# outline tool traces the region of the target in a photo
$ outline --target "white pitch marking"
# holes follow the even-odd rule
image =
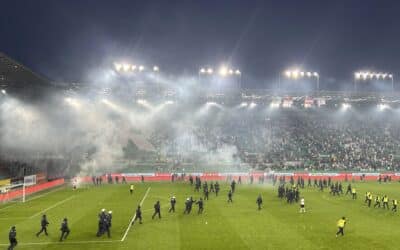
[[[106,241],[72,241],[54,242],[32,242],[22,243],[18,243],[18,245],[22,246],[37,245],[41,245],[58,244],[62,245],[67,244],[86,244],[105,243],[113,243],[120,242],[120,240],[110,240]],[[0,243],[0,246],[9,246],[9,244],[4,243]]]
[[[65,203],[67,201],[72,200],[70,199],[74,198],[74,196],[70,196],[72,197],[69,197],[49,207],[35,214],[28,218],[31,219],[39,215],[43,214],[51,209],[52,209],[63,203]]]
[[[136,213],[135,213],[130,222],[127,229],[126,230],[124,235],[121,240],[121,242],[123,242],[127,236],[128,233],[136,217]],[[151,188],[152,187],[149,187],[146,192],[140,203],[140,205],[141,207],[148,194]]]
[[[28,202],[45,196],[49,194],[60,190],[64,188],[65,187],[59,187],[61,188],[57,188],[49,192],[45,193],[41,195],[35,196],[32,198],[25,201]],[[15,202],[14,204],[1,208],[0,207],[0,211],[5,209],[9,209],[8,208],[16,206],[16,205],[23,204],[22,202]]]
[[[31,201],[36,199],[41,198],[48,195],[49,194],[53,193],[62,189],[64,189],[64,186],[60,187],[45,193],[37,196],[32,197],[34,198],[28,199],[27,198],[26,202]]]

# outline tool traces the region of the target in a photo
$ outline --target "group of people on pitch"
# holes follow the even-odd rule
[[[99,221],[98,222],[98,230],[96,236],[99,237],[106,233],[109,239],[111,237],[110,230],[112,223],[112,211],[108,211],[108,213],[107,214],[106,209],[103,208],[99,214],[98,217]]]
[[[8,248],[10,250],[14,249],[17,245],[18,244],[16,226],[12,226],[9,232],[9,240],[10,244]],[[64,218],[62,221],[60,229],[61,233],[59,241],[62,242],[60,241],[66,240],[70,232],[70,230],[68,224],[68,219]],[[47,228],[50,223],[48,222],[46,214],[43,214],[41,220],[40,224],[41,228],[39,232],[35,234],[38,238],[40,234],[44,232],[47,237],[49,235],[47,229]]]
[[[378,193],[375,197],[375,201],[374,208],[378,207],[379,209],[381,206],[381,202],[384,210],[386,208],[388,211],[389,207],[389,199],[387,195],[383,195],[382,198]],[[373,199],[373,195],[368,190],[365,195],[365,203],[369,206],[367,207],[371,207],[371,204]],[[398,202],[397,199],[393,199],[392,202],[392,207],[391,211],[396,212],[397,212],[397,206]]]
[[[194,197],[188,197],[185,202],[185,207],[184,214],[190,214],[192,210],[194,204],[198,205],[198,214],[202,214],[204,210],[204,199],[200,197],[197,201],[192,198]],[[236,180],[232,180],[230,187],[231,187],[228,193],[228,203],[233,203],[233,194],[236,189]],[[152,216],[152,220],[153,219],[158,216],[159,219],[161,219],[161,205],[159,200],[154,205],[154,212]],[[136,210],[135,215],[132,222],[133,225],[137,219],[141,225],[142,223],[142,212],[140,204]],[[170,204],[169,213],[175,212],[175,208],[177,201],[176,197],[172,196],[170,200]],[[205,200],[208,200],[208,194],[210,191],[208,188],[207,181],[203,185],[203,191]],[[256,203],[258,207],[258,210],[261,210],[263,201],[261,194],[259,194],[256,200]],[[195,192],[201,185],[200,178],[196,178],[196,183]],[[214,189],[219,191],[219,185],[217,182],[213,187]],[[305,213],[304,204],[304,198],[303,201],[303,210]],[[133,192],[132,186],[130,189],[131,193]],[[191,180],[190,184],[193,185],[193,183]]]

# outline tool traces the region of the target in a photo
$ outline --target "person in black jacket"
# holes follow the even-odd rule
[[[48,227],[49,223],[45,214],[42,216],[41,223],[41,230],[36,234],[37,238],[43,231],[47,237],[48,236],[47,229],[47,225]]]
[[[202,214],[204,209],[204,203],[202,198],[200,198],[199,201],[196,202],[197,205],[198,203],[198,214]]]
[[[66,239],[68,236],[70,232],[70,230],[68,226],[68,222],[67,218],[64,218],[60,228],[61,232],[60,242],[64,240],[66,240]]]
[[[232,190],[229,190],[228,195],[228,204],[229,202],[232,203],[233,202],[232,198],[233,194]]]
[[[161,220],[160,207],[160,203],[158,200],[154,206],[154,210],[155,210],[153,215],[152,218],[153,220],[154,218],[158,213],[159,220],[160,218]]]
[[[15,246],[17,246],[18,243],[16,237],[17,233],[16,231],[16,227],[14,226],[12,226],[9,233],[9,237],[10,247],[9,245],[8,250],[13,250]]]
[[[175,196],[173,196],[170,201],[171,206],[169,210],[169,212],[175,212],[176,199]]]
[[[139,205],[136,210],[136,213],[134,221],[132,223],[133,225],[135,221],[138,220],[139,220],[139,223],[142,224],[142,215],[141,206]]]
[[[98,215],[98,230],[96,236],[99,237],[106,231],[104,231],[105,227],[106,217],[107,217],[106,210],[104,207]]]
[[[112,223],[112,211],[109,211],[106,217],[106,223],[105,230],[107,233],[108,238],[110,238],[111,237],[110,230]]]
[[[215,193],[217,197],[220,190],[220,186],[218,182],[216,182],[214,186],[215,188]]]
[[[261,210],[261,207],[263,202],[261,194],[260,193],[256,201],[256,202],[258,206],[258,210]]]
[[[231,184],[231,189],[233,194],[235,191],[236,183],[234,179]]]

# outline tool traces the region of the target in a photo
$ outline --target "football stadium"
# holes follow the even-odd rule
[[[400,198],[400,88],[396,83],[398,62],[377,60],[376,65],[367,60],[363,67],[360,54],[369,54],[368,44],[357,51],[347,48],[346,56],[351,53],[354,67],[341,74],[342,67],[326,70],[333,65],[322,61],[318,67],[315,54],[326,47],[318,39],[324,40],[322,32],[307,51],[301,63],[272,58],[253,59],[263,66],[258,71],[239,61],[237,56],[252,36],[251,29],[262,27],[266,3],[232,1],[232,5],[222,12],[218,4],[204,16],[203,3],[181,3],[175,16],[181,30],[186,21],[195,28],[208,17],[213,20],[252,10],[230,55],[210,56],[208,61],[193,59],[178,64],[177,54],[193,49],[189,33],[181,31],[187,39],[180,52],[151,47],[150,56],[136,56],[128,51],[146,50],[146,44],[132,46],[112,55],[100,55],[93,49],[100,61],[89,67],[87,61],[86,33],[75,44],[78,57],[66,68],[53,62],[56,57],[63,61],[72,60],[70,44],[52,49],[52,39],[40,38],[40,46],[49,46],[47,55],[35,50],[35,36],[26,31],[27,43],[32,44],[32,49],[22,49],[18,43],[11,45],[13,34],[10,28],[0,27],[0,31],[10,32],[0,50],[0,86],[0,249],[279,249],[400,249],[396,236],[400,233],[397,205]],[[126,24],[134,20],[123,8],[101,3],[98,7],[99,13],[110,10],[106,22],[90,12],[81,27],[96,20],[106,29],[118,15],[129,16],[121,23]],[[170,24],[162,24],[165,18],[153,16],[159,9],[145,5],[152,10],[138,19],[150,29],[149,33],[162,40]],[[54,13],[77,13],[88,6],[61,1],[45,2],[30,7],[36,11],[53,5]],[[35,15],[38,21],[59,20],[48,13],[42,18],[33,10],[22,22],[28,22]],[[299,28],[310,21],[303,15],[290,12],[284,18],[300,15]],[[120,1],[131,8],[146,9],[144,3]],[[356,41],[364,31],[358,30],[353,34],[349,34],[348,43]],[[64,23],[65,33],[79,29],[75,25]],[[224,40],[210,30],[207,39]],[[381,24],[388,24],[377,10],[376,16]],[[166,35],[175,42],[180,32]],[[128,32],[128,28],[112,26],[113,30]],[[88,36],[99,35],[91,25]],[[20,28],[20,23],[10,21],[10,27]],[[61,15],[61,23],[74,17]],[[59,32],[46,24],[50,34]],[[270,3],[278,9],[286,4]],[[381,46],[390,46],[391,42],[383,41]],[[113,38],[129,40],[134,36]],[[346,16],[347,22],[351,23],[352,17]],[[215,27],[227,27],[224,22]]]

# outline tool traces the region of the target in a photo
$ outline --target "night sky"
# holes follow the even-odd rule
[[[292,0],[259,1],[253,0],[175,1],[171,0],[149,1],[140,1],[62,0],[8,1],[3,0],[1,4],[0,25],[0,50],[36,71],[55,81],[85,81],[90,70],[97,67],[105,67],[115,61],[122,60],[145,63],[149,65],[158,64],[163,71],[173,74],[190,73],[196,74],[201,65],[218,65],[224,61],[240,68],[244,75],[243,86],[251,88],[263,88],[281,72],[288,67],[296,65],[306,70],[318,71],[326,88],[334,88],[352,79],[354,70],[366,69],[387,71],[398,75],[400,67],[400,1],[382,0],[353,0],[310,1]]]

